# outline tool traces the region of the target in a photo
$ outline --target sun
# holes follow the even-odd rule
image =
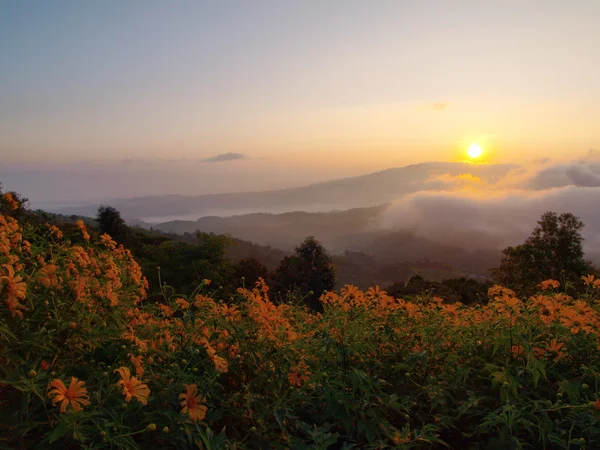
[[[467,150],[468,156],[472,159],[476,159],[480,157],[482,155],[483,151],[480,145],[476,143],[472,143],[468,148]]]

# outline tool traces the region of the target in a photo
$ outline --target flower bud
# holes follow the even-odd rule
[[[156,425],[153,423],[151,423],[146,426],[146,430],[151,432],[156,431]]]
[[[35,370],[30,370],[28,373],[28,377],[30,378],[34,378],[38,375],[37,374]]]
[[[162,432],[166,434],[167,432],[168,434],[170,430],[169,427],[166,426],[162,428]]]

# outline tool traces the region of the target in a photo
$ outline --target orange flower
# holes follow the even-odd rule
[[[560,287],[560,283],[556,280],[549,279],[544,281],[543,281],[537,286],[542,290],[546,290],[552,288],[556,288]]]
[[[185,310],[189,309],[190,305],[185,299],[181,298],[177,298],[175,301],[176,305],[182,310]]]
[[[135,358],[132,354],[128,354],[129,358],[130,356],[130,361],[134,364],[136,372],[136,376],[141,377],[145,371],[141,364],[142,364],[143,355],[140,355],[136,357]]]
[[[585,317],[584,317],[572,310],[568,310],[564,312],[564,316],[561,318],[561,322],[565,327],[570,328],[571,334],[578,334],[585,325],[584,323]]]
[[[583,276],[580,278],[584,281],[585,285],[590,286],[594,284],[595,276],[590,274],[586,275],[588,276]]]
[[[121,367],[113,371],[120,374],[122,379],[116,385],[122,387],[122,392],[125,397],[126,402],[128,402],[135,397],[143,405],[147,405],[147,399],[150,393],[150,390],[147,385],[142,383],[135,377],[131,377],[130,370],[126,367]]]
[[[24,305],[23,305],[18,302],[26,297],[26,288],[27,286],[20,275],[16,275],[13,267],[7,263],[2,266],[6,269],[7,275],[0,277],[0,284],[3,280],[5,282],[0,285],[0,292],[5,289],[7,292],[7,298],[4,300],[14,318],[15,315],[22,317],[21,309],[26,309]]]
[[[188,414],[189,418],[194,422],[203,420],[206,414],[208,408],[202,404],[204,400],[198,393],[196,384],[189,385],[185,384],[186,393],[179,394],[179,399],[181,399],[180,405],[183,407],[180,414]]]
[[[375,288],[371,287],[368,289],[367,294],[368,295],[372,297],[378,298],[378,297],[386,295],[386,291],[380,289],[379,284],[378,286],[377,284]]]
[[[19,203],[13,198],[12,194],[7,192],[7,193],[4,194],[4,198],[11,210],[17,210],[19,207]]]
[[[228,365],[227,361],[223,358],[217,355],[213,355],[211,359],[215,366],[215,368],[218,372],[223,373],[227,372],[228,370]]]
[[[111,236],[106,233],[105,233],[100,236],[100,242],[108,248],[114,250],[117,246],[116,242],[111,238]]]
[[[305,363],[301,362],[297,365],[299,366],[294,366],[290,367],[290,372],[288,375],[288,380],[291,385],[302,386],[303,383],[308,379],[310,374],[308,370],[309,368]]]
[[[48,288],[52,286],[58,286],[58,278],[55,273],[58,268],[57,264],[48,264],[43,267],[39,272],[40,281],[44,286]]]
[[[553,339],[549,342],[551,343],[545,343],[547,344],[546,349],[547,347],[547,351],[556,353],[555,361],[556,360],[557,360],[564,356],[564,352],[563,347],[564,347],[564,343],[559,343],[557,339]]]
[[[83,238],[87,241],[89,241],[90,237],[90,236],[84,223],[82,220],[77,220],[76,224],[82,233]]]
[[[91,405],[87,393],[87,389],[82,386],[86,383],[74,377],[72,377],[68,390],[62,380],[58,379],[51,380],[50,387],[55,388],[48,392],[48,397],[52,397],[52,404],[54,405],[61,401],[60,410],[61,413],[65,413],[68,405],[70,404],[75,412],[82,411],[82,406]]]
[[[511,350],[512,355],[516,358],[523,357],[525,353],[524,347],[520,345],[512,345]]]

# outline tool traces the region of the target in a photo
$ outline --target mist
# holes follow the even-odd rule
[[[600,261],[600,210],[597,203],[600,198],[600,163],[595,153],[591,152],[586,158],[569,163],[554,164],[547,162],[513,170],[492,186],[482,181],[467,177],[448,178],[447,190],[430,191],[426,190],[413,193],[394,201],[376,221],[376,226],[386,229],[410,230],[418,236],[441,243],[456,245],[466,249],[491,248],[500,249],[523,242],[533,229],[544,211],[570,212],[579,217],[585,225],[582,233],[585,239],[584,247],[589,257]],[[464,180],[469,180],[468,187],[464,187]]]

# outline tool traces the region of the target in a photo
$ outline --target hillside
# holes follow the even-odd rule
[[[24,214],[11,196],[1,197],[12,215],[0,214],[0,430],[2,447],[10,448],[31,447],[55,449],[102,448],[224,449],[287,448],[538,448],[598,448],[600,441],[598,390],[600,309],[600,281],[590,274],[572,298],[558,280],[545,280],[528,300],[509,289],[494,285],[476,307],[445,301],[425,288],[401,299],[376,287],[364,291],[350,285],[321,295],[322,313],[312,314],[298,297],[278,305],[262,280],[223,299],[223,290],[204,278],[188,296],[164,285],[159,296],[148,298],[146,275],[128,250],[105,234],[99,237],[81,221],[63,230]],[[369,257],[353,255],[355,263],[369,266]]]

